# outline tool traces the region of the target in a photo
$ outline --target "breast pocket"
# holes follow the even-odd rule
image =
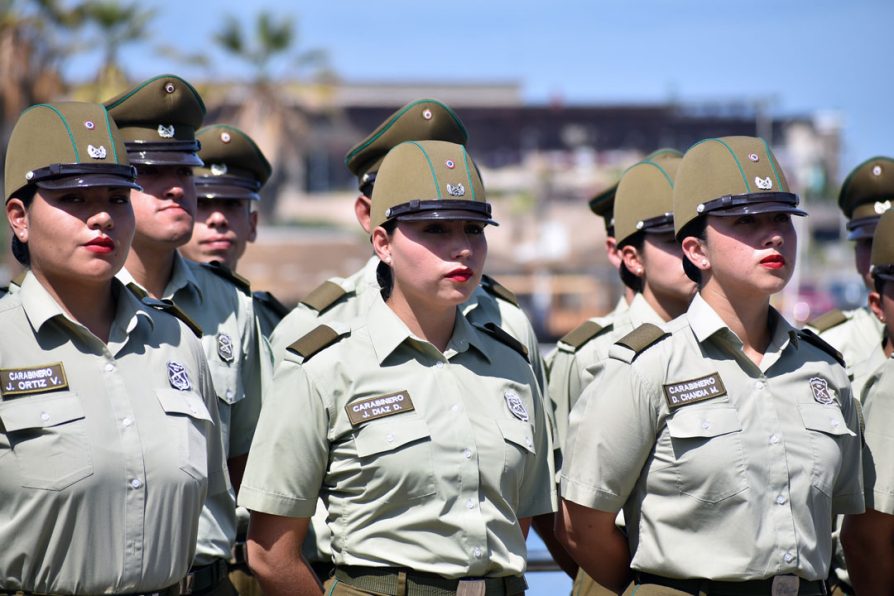
[[[424,420],[403,414],[374,421],[361,426],[356,432],[354,441],[368,498],[385,498],[400,501],[422,498],[436,493],[431,447],[432,440],[428,426]]]
[[[811,481],[813,486],[829,497],[833,496],[835,481],[839,472],[842,460],[842,451],[840,442],[856,435],[847,425],[841,410],[835,405],[825,405],[817,403],[802,403],[798,405],[803,424],[807,430],[812,454],[812,466]]]
[[[156,390],[156,395],[165,414],[178,448],[181,469],[198,480],[204,480],[208,477],[207,462],[207,440],[220,440],[217,432],[208,432],[208,427],[213,422],[202,397],[191,391],[181,391],[173,389],[161,388]]]
[[[0,403],[0,417],[21,476],[22,487],[60,491],[92,475],[94,470],[91,447],[87,435],[84,411],[76,392],[64,391],[41,395],[21,397]]]
[[[748,488],[741,437],[741,425],[735,408],[701,408],[685,407],[666,420],[675,459],[676,480],[679,492],[709,503],[716,503],[743,492]]]
[[[232,405],[244,398],[245,393],[240,374],[241,368],[236,362],[228,363],[217,360],[216,356],[209,363],[209,368],[212,375],[213,385],[216,393],[223,402],[228,405]]]

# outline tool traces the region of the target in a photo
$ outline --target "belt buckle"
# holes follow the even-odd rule
[[[456,592],[456,596],[485,596],[486,590],[486,582],[482,579],[475,580],[459,580]]]
[[[188,595],[192,594],[193,590],[195,577],[193,573],[190,572],[180,581],[179,586],[179,591],[180,595]]]
[[[771,596],[797,596],[799,591],[800,577],[793,575],[782,575],[773,577],[771,588]]]

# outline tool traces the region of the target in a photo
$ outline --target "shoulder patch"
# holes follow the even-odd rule
[[[340,333],[328,325],[320,325],[287,347],[288,350],[300,356],[306,361],[325,348],[339,341],[349,333],[347,331]]]
[[[560,339],[559,342],[570,346],[574,352],[593,339],[606,332],[612,329],[613,325],[609,324],[605,326],[590,320],[583,323]]]
[[[807,325],[817,330],[817,332],[822,333],[847,321],[848,319],[846,315],[839,309],[834,309],[808,322]]]
[[[252,295],[253,299],[264,304],[280,317],[284,317],[291,311],[268,291],[255,291]]]
[[[476,325],[477,328],[516,351],[523,356],[525,360],[529,362],[528,350],[526,346],[493,322],[488,322],[483,325]]]
[[[320,313],[324,312],[348,293],[347,291],[338,284],[332,281],[327,280],[309,294],[299,302]]]
[[[166,312],[178,318],[188,326],[198,338],[202,338],[203,334],[202,328],[188,316],[188,315],[172,302],[160,300],[144,295],[141,299],[143,304],[156,310]]]
[[[516,295],[510,290],[491,277],[486,275],[482,275],[480,285],[489,293],[517,307],[520,306]]]
[[[617,341],[616,344],[623,346],[634,352],[634,358],[659,341],[670,335],[656,325],[649,323],[644,323]]]
[[[809,343],[822,350],[831,356],[844,367],[847,366],[841,353],[815,333],[808,329],[800,329],[798,333],[799,338]]]
[[[213,261],[209,263],[201,263],[201,266],[221,277],[229,281],[248,294],[251,295],[251,291],[250,282],[245,278],[221,263],[216,261]]]

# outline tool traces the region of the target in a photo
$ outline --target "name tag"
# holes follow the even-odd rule
[[[32,367],[12,369],[0,369],[0,395],[5,398],[20,395],[49,392],[69,388],[63,364],[59,362]]]
[[[671,411],[683,406],[723,396],[727,394],[725,387],[718,373],[713,373],[706,376],[681,382],[663,385],[663,390],[668,406]]]
[[[345,410],[353,428],[373,420],[414,410],[414,406],[408,392],[406,390],[395,393],[357,400],[346,405]]]

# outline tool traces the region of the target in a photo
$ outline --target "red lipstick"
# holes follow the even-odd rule
[[[110,253],[115,249],[115,245],[114,241],[107,237],[97,237],[86,243],[85,246],[89,251],[99,254],[106,254]]]
[[[778,254],[773,254],[761,259],[760,263],[766,268],[771,269],[779,269],[785,266],[786,262],[783,256]]]
[[[458,268],[448,273],[445,277],[458,282],[465,282],[469,280],[473,275],[473,271],[466,267],[461,267],[463,268]]]

